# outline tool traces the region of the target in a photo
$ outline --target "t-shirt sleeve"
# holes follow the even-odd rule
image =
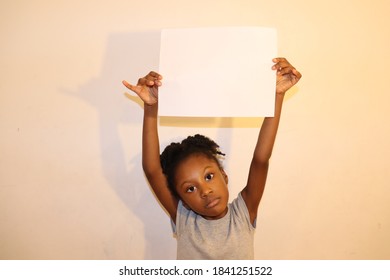
[[[188,215],[188,211],[183,205],[182,201],[180,200],[179,199],[176,215],[176,221],[171,220],[170,219],[171,223],[172,230],[174,237],[177,237],[178,231],[179,226],[180,228],[180,222],[182,219],[183,215]]]
[[[256,228],[256,218],[253,224],[250,221],[250,217],[248,209],[244,200],[242,197],[241,192],[240,192],[237,197],[237,198],[233,200],[231,204],[231,208],[234,214],[235,215],[240,218],[239,220],[245,221],[245,222],[249,228],[253,230],[254,229]]]

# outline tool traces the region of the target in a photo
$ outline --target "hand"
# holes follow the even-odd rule
[[[158,101],[158,87],[162,85],[161,80],[162,80],[162,76],[157,73],[152,71],[147,75],[144,77],[139,79],[137,85],[137,86],[132,85],[130,84],[126,81],[122,81],[123,84],[129,89],[135,93],[142,99],[145,104],[149,105],[153,105],[157,103]]]
[[[283,94],[298,82],[302,76],[300,72],[295,69],[285,58],[276,58],[272,60],[275,63],[272,68],[273,70],[277,70],[276,91],[277,94]]]

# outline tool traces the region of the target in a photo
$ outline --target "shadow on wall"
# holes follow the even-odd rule
[[[170,255],[175,256],[175,246],[172,245],[173,239],[171,235],[163,236],[157,229],[161,228],[161,223],[169,224],[169,218],[163,220],[154,218],[164,214],[155,200],[149,189],[145,188],[145,182],[141,179],[143,175],[141,164],[141,148],[135,144],[141,139],[141,131],[134,133],[124,144],[120,134],[120,125],[135,124],[141,124],[143,113],[138,104],[129,101],[123,94],[126,90],[121,82],[124,78],[134,83],[142,75],[149,71],[158,69],[160,37],[160,31],[153,31],[149,32],[113,34],[108,38],[108,43],[100,76],[81,86],[78,92],[65,92],[73,97],[80,98],[96,109],[99,118],[100,148],[102,167],[102,171],[106,179],[115,192],[132,214],[136,215],[145,227],[133,230],[138,231],[144,230],[145,238],[145,246],[144,255],[140,252],[139,259],[165,259]],[[124,147],[137,150],[131,150],[132,157],[130,162],[126,162],[126,152]],[[106,250],[108,257],[113,256],[112,250],[108,244]],[[130,234],[130,243],[133,244],[132,238]]]
[[[170,234],[164,235],[158,229],[169,226],[169,217],[164,213],[149,189],[145,188],[146,180],[139,179],[143,174],[141,163],[141,147],[133,143],[140,143],[141,137],[141,127],[143,114],[142,109],[142,104],[138,98],[128,94],[124,95],[126,90],[120,82],[124,79],[135,84],[139,77],[153,70],[158,71],[160,39],[160,30],[155,31],[112,34],[109,38],[103,66],[100,76],[81,86],[78,92],[64,92],[67,94],[81,99],[96,109],[99,118],[100,148],[102,160],[102,171],[107,181],[132,214],[136,215],[144,226],[143,230],[145,235],[145,254],[138,258],[151,259],[165,259],[169,256],[176,257],[176,250],[175,241]],[[258,128],[261,124],[263,118],[183,118],[165,117],[160,119],[160,125],[169,127],[230,128],[237,127]],[[139,125],[140,129],[124,143],[120,136],[120,127],[124,124],[130,124]],[[224,151],[228,153],[231,146],[231,130],[219,130],[216,139],[217,143],[224,143]],[[129,148],[136,147],[130,152],[133,156],[130,162],[126,162],[126,153],[124,147]],[[108,256],[115,256],[108,244],[106,250]],[[166,219],[155,218],[165,216]]]

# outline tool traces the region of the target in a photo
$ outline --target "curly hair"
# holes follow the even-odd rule
[[[173,142],[165,148],[163,152],[161,153],[160,160],[163,172],[167,179],[168,186],[172,194],[179,198],[178,194],[175,187],[175,174],[177,166],[186,159],[190,156],[197,154],[203,155],[210,159],[214,160],[222,170],[222,166],[220,160],[221,156],[225,156],[226,155],[219,150],[219,145],[209,138],[199,134],[193,136],[189,136],[180,143],[178,142]]]

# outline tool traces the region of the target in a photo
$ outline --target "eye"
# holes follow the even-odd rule
[[[196,189],[196,187],[194,186],[189,186],[186,191],[186,192],[191,193],[195,191]]]
[[[213,179],[214,175],[213,173],[209,173],[205,176],[205,180],[208,181],[212,179]]]

